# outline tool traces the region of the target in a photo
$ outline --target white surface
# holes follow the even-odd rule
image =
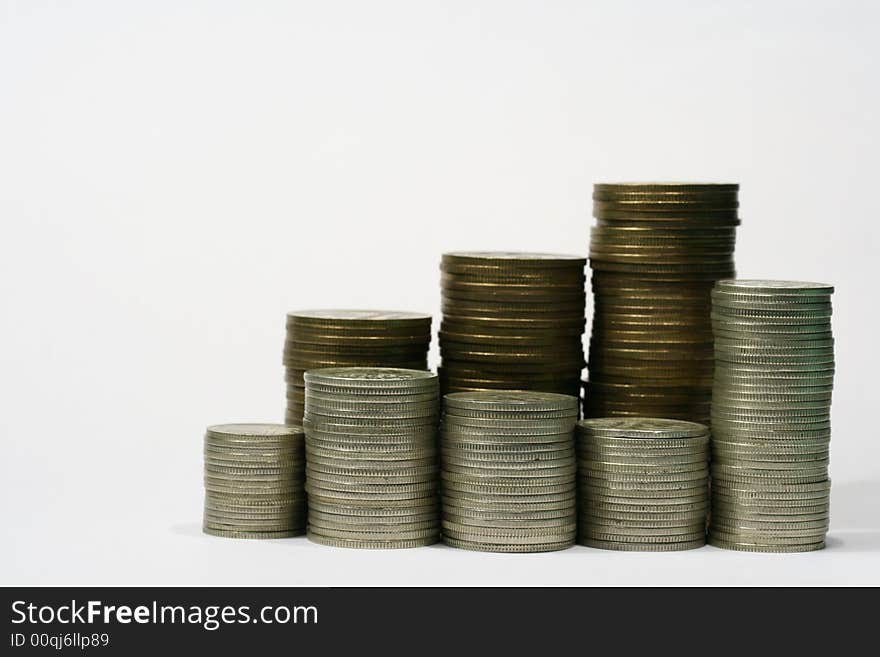
[[[0,299],[0,432],[0,584],[303,583],[315,584],[880,583],[880,443],[876,430],[878,193],[878,6],[874,3],[371,2],[0,2]],[[578,548],[549,555],[487,555],[436,548],[380,553],[325,549],[297,539],[272,543],[228,541],[201,536],[201,436],[207,423],[281,419],[285,393],[280,359],[286,310],[311,307],[439,308],[439,254],[450,249],[508,249],[586,252],[593,181],[688,179],[740,181],[743,219],[737,253],[740,275],[834,282],[838,369],[834,406],[832,534],[828,551],[780,557],[737,554],[707,548],[689,553],[626,555]]]

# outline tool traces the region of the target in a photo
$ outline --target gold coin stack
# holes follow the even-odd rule
[[[283,361],[286,369],[287,401],[285,421],[290,424],[301,425],[304,416],[305,387],[303,375],[306,370],[333,367],[394,367],[427,370],[427,355],[431,338],[431,316],[417,313],[390,311],[352,310],[310,310],[287,313],[287,336],[284,350]]]
[[[541,391],[579,396],[580,378],[584,363],[582,339],[585,322],[585,257],[534,253],[470,252],[444,254],[441,261],[443,319],[439,335],[442,366],[438,369],[443,393],[500,389]]]
[[[618,416],[675,418],[707,424],[710,419],[713,354],[710,292],[716,280],[735,276],[734,261],[735,231],[738,224],[738,184],[624,184],[597,184],[594,188],[594,215],[598,221],[591,232],[590,257],[594,310],[584,405],[584,417],[611,417]]]

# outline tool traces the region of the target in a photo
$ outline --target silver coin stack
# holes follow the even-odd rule
[[[491,552],[539,552],[563,549],[574,544],[576,528],[575,454],[573,433],[578,414],[578,399],[573,396],[551,393],[502,391],[452,393],[445,395],[441,437],[443,533],[444,542],[452,547]]]
[[[712,405],[712,511],[708,542],[720,548],[758,552],[797,552],[823,549],[829,521],[830,481],[828,475],[830,434],[830,409],[834,371],[834,351],[831,324],[831,285],[789,281],[723,280],[713,289],[713,329],[715,340],[715,369]]]
[[[708,511],[708,455],[709,431],[705,425],[679,420],[652,418],[598,418],[579,421],[577,430],[578,476],[580,510],[578,543],[586,546],[621,551],[670,551],[691,549],[705,545],[706,516]]]
[[[227,424],[207,427],[204,442],[205,496],[203,529],[206,534],[235,538],[281,538],[305,534],[306,516],[304,434],[300,427],[272,424]]]
[[[341,547],[364,548],[405,548],[432,544],[440,539],[438,486],[437,431],[440,403],[437,375],[424,371],[390,368],[330,368],[305,372],[305,417],[309,537],[314,542]]]

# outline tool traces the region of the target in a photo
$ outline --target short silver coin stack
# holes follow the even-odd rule
[[[708,507],[708,429],[705,425],[681,420],[650,418],[598,418],[579,421],[577,433],[579,499],[580,504],[579,543],[591,547],[624,551],[673,551],[697,548],[706,544],[706,518]]]
[[[283,538],[304,534],[306,526],[306,499],[304,487],[304,433],[300,427],[274,424],[226,424],[208,427],[204,439],[204,470],[205,492],[203,530],[208,534],[232,538]]]
[[[314,542],[341,547],[364,548],[408,548],[436,543],[440,537],[438,485],[437,432],[440,408],[439,386],[436,374],[412,369],[353,367],[312,370],[305,373],[306,488],[308,493],[308,537]]]
[[[456,548],[493,552],[539,552],[563,549],[573,545],[576,531],[575,464],[573,432],[578,413],[578,398],[568,395],[538,392],[486,391],[445,394],[441,437],[442,465],[443,541]]]

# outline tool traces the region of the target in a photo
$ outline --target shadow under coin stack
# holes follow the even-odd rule
[[[732,280],[719,282],[713,292],[713,321],[716,359],[712,413],[712,511],[709,542],[717,547],[758,552],[798,552],[824,548],[829,519],[830,481],[828,477],[830,433],[830,409],[835,365],[831,320],[833,287],[825,284],[778,281]]]
[[[442,460],[443,541],[453,547],[492,552],[539,552],[563,549],[573,545],[576,533],[575,462],[573,429],[579,413],[577,397],[536,392],[489,391],[445,395],[441,439]]]
[[[475,252],[444,254],[442,258],[442,321],[439,337],[442,366],[438,369],[443,393],[492,389],[521,389],[579,395],[580,378],[584,363],[582,338],[585,322],[585,258],[573,256],[529,253]]]
[[[704,423],[709,422],[713,358],[710,313],[710,290],[716,280],[735,276],[733,255],[738,214],[738,185],[734,184],[597,184],[594,188],[594,215],[598,221],[591,231],[590,255],[594,309],[588,365],[589,376],[585,386],[585,417],[644,416],[684,419]]]
[[[305,417],[309,522],[308,537],[314,542],[341,547],[364,548],[405,548],[432,544],[440,539],[438,484],[437,433],[440,405],[437,375],[424,371],[388,368],[334,368],[308,371],[305,375],[306,390]]]
[[[708,466],[709,434],[707,426],[685,421],[650,418],[600,418],[579,421],[577,433],[579,498],[580,502],[579,543],[590,547],[626,551],[670,551],[691,549],[706,545],[706,519],[708,508]]]
[[[306,526],[306,500],[304,488],[304,434],[300,427],[272,424],[228,424],[208,427],[204,441],[205,499],[203,530],[207,534],[235,538],[283,538],[304,534]]]
[[[391,311],[351,310],[312,310],[287,313],[287,336],[284,351],[284,364],[286,368],[287,398],[286,423],[300,425],[303,417],[305,391],[303,373],[310,369],[353,366],[364,367],[395,367],[427,370],[427,355],[431,338],[431,315]]]

